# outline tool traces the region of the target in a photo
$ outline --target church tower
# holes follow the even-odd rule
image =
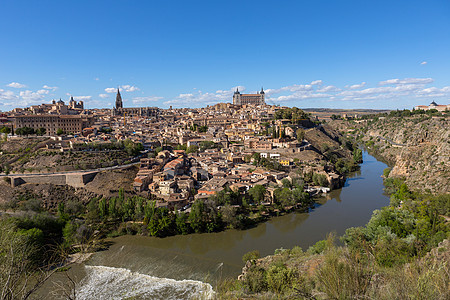
[[[260,94],[260,101],[259,105],[265,105],[265,93],[262,87],[261,90],[259,94]]]
[[[117,92],[115,106],[116,109],[121,108],[123,108],[123,104],[121,95],[118,87]]]
[[[238,89],[239,88],[237,88],[233,95],[233,104],[236,105],[241,105],[241,98],[240,100],[241,95]]]

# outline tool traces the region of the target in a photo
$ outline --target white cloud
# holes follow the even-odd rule
[[[122,92],[132,92],[140,90],[138,87],[130,85],[123,85],[119,87],[121,93]],[[105,92],[108,93],[115,93],[117,92],[117,88],[105,88]]]
[[[99,81],[99,78],[97,77],[93,79],[96,81]]]
[[[342,100],[357,100],[368,99],[385,98],[389,98],[401,96],[405,96],[410,94],[414,91],[420,89],[417,85],[410,84],[412,85],[387,86],[381,87],[369,88],[361,90],[352,90],[344,91],[338,94],[338,96],[343,96]]]
[[[332,95],[328,94],[321,93],[301,92],[297,92],[290,95],[284,96],[280,96],[274,99],[270,99],[268,100],[277,101],[289,101],[302,100],[318,98],[328,98]]]
[[[245,91],[245,87],[241,86],[237,86],[227,90],[218,90],[213,93],[204,93],[198,89],[195,93],[188,93],[180,94],[174,99],[163,102],[164,105],[188,106],[193,105],[198,105],[202,106],[211,105],[222,102],[229,102],[232,98],[233,94],[236,90],[237,87],[241,93],[242,92]]]
[[[153,102],[158,101],[162,99],[163,99],[163,97],[151,96],[147,97],[136,97],[132,99],[133,104],[144,104],[148,102]]]
[[[427,61],[424,61],[419,64],[423,65],[426,65],[427,63]]]
[[[36,92],[35,92],[28,90],[24,90],[26,91],[22,91],[19,93],[20,99],[21,101],[16,105],[19,105],[26,106],[34,104],[40,104],[44,98],[46,96],[43,96],[49,92],[46,90],[40,90]]]
[[[413,99],[423,99],[427,101],[441,98],[446,99],[450,98],[450,86],[440,88],[429,85],[434,82],[433,78],[406,78],[402,79],[391,79],[373,83],[371,88],[367,82],[362,82],[358,84],[346,85],[342,88],[332,85],[327,85],[321,80],[317,80],[313,81],[309,84],[296,84],[274,88],[270,88],[266,89],[266,103],[273,104],[290,101],[292,102],[309,100],[322,101],[322,103],[351,101],[359,104],[379,102],[385,100],[389,101],[389,103],[395,103],[395,101],[409,102]],[[231,102],[233,93],[237,88],[233,88],[228,90],[218,90],[214,92],[204,92],[197,90],[192,92],[179,94],[176,98],[164,102],[165,105],[188,106],[204,106],[221,102]],[[240,92],[244,90],[244,87],[239,87]]]
[[[435,81],[431,78],[406,78],[404,79],[391,79],[384,81],[379,82],[379,85],[395,85],[414,84],[428,84],[433,82]]]
[[[277,93],[286,92],[293,92],[306,91],[310,91],[314,90],[314,88],[312,84],[302,85],[304,84],[295,84],[293,85],[282,87],[278,89],[268,89],[265,91],[266,95],[279,94]]]
[[[86,101],[91,99],[93,97],[91,96],[73,96],[74,100],[81,101]]]
[[[27,85],[16,82],[12,82],[6,86],[9,86],[7,87],[18,88],[25,88],[26,86]]]
[[[366,82],[362,82],[361,84],[356,84],[348,86],[346,86],[346,88],[351,89],[358,89],[363,88],[366,84]]]
[[[341,89],[336,87],[337,86],[330,85],[329,86],[325,86],[320,88],[315,91],[320,92],[336,92],[341,91]]]
[[[126,92],[131,92],[138,91],[139,89],[138,87],[129,85],[123,85],[119,87],[121,88],[120,89]]]
[[[106,98],[110,97],[109,96],[108,94],[99,94],[99,97],[103,99]]]
[[[433,98],[443,97],[448,98],[450,97],[450,86],[448,86],[441,88],[433,87],[425,88],[421,90],[420,90],[416,93],[416,97]]]
[[[316,80],[314,81],[313,81],[309,84],[312,85],[320,85],[324,82],[321,80]]]
[[[59,88],[55,86],[53,87],[46,85],[45,85],[41,88],[54,91],[58,89]]]
[[[42,95],[49,94],[49,91],[45,89],[40,89],[42,90],[38,90],[36,93]]]
[[[3,100],[13,100],[18,98],[16,94],[15,96],[15,93],[11,91],[0,89],[0,101]]]

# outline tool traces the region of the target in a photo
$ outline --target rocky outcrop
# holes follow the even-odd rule
[[[434,194],[445,193],[449,193],[450,179],[450,136],[449,117],[438,117],[414,116],[409,118],[389,117],[384,119],[380,119],[368,125],[367,130],[363,139],[368,147],[376,152],[393,165],[389,177],[405,177],[407,185],[411,188],[423,192],[429,191]]]

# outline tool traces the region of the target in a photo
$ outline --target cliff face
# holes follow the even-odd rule
[[[369,123],[367,130],[363,139],[370,148],[377,150],[375,151],[394,166],[388,177],[397,177],[402,176],[406,178],[407,185],[412,189],[424,192],[428,190],[435,194],[446,193],[450,192],[449,186],[450,182],[450,160],[449,117],[443,117],[414,116],[403,118],[396,117],[380,118],[379,120]]]

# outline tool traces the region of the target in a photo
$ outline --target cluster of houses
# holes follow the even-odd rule
[[[104,145],[106,150],[109,144],[128,139],[142,144],[146,153],[158,153],[153,157],[149,156],[140,160],[140,167],[133,184],[134,189],[138,192],[150,193],[163,200],[160,205],[183,207],[196,198],[205,198],[227,187],[244,192],[257,184],[264,185],[270,191],[279,184],[283,178],[289,177],[289,171],[293,166],[293,158],[285,154],[310,150],[313,148],[307,140],[296,138],[296,129],[311,126],[311,120],[306,120],[292,124],[290,120],[274,120],[275,113],[284,107],[265,105],[260,106],[244,105],[238,106],[228,103],[220,103],[206,108],[158,109],[152,117],[126,114],[114,116],[109,109],[93,109],[88,111],[95,120],[92,125],[70,136],[55,137],[55,142],[50,145],[53,149],[80,151],[85,150],[85,145],[89,144]],[[244,162],[245,158],[255,153],[259,153],[260,157],[277,161],[286,168],[287,172],[266,170]],[[194,145],[202,151],[173,150],[176,145],[185,145],[188,150]],[[213,145],[212,149],[203,149],[205,142],[209,145]],[[76,103],[71,103],[75,110]],[[274,136],[275,131],[279,136]]]
[[[186,154],[185,150],[175,150],[171,151],[165,150],[159,152],[156,157],[141,159],[140,168],[135,178],[133,185],[136,192],[147,192],[153,194],[159,199],[158,206],[177,207],[184,207],[194,200],[207,198],[228,187],[243,194],[255,185],[263,185],[270,191],[280,184],[282,179],[288,177],[288,173],[281,171],[269,171],[243,162],[242,157],[234,162],[227,160],[228,155],[216,149],[210,149],[204,152]]]

